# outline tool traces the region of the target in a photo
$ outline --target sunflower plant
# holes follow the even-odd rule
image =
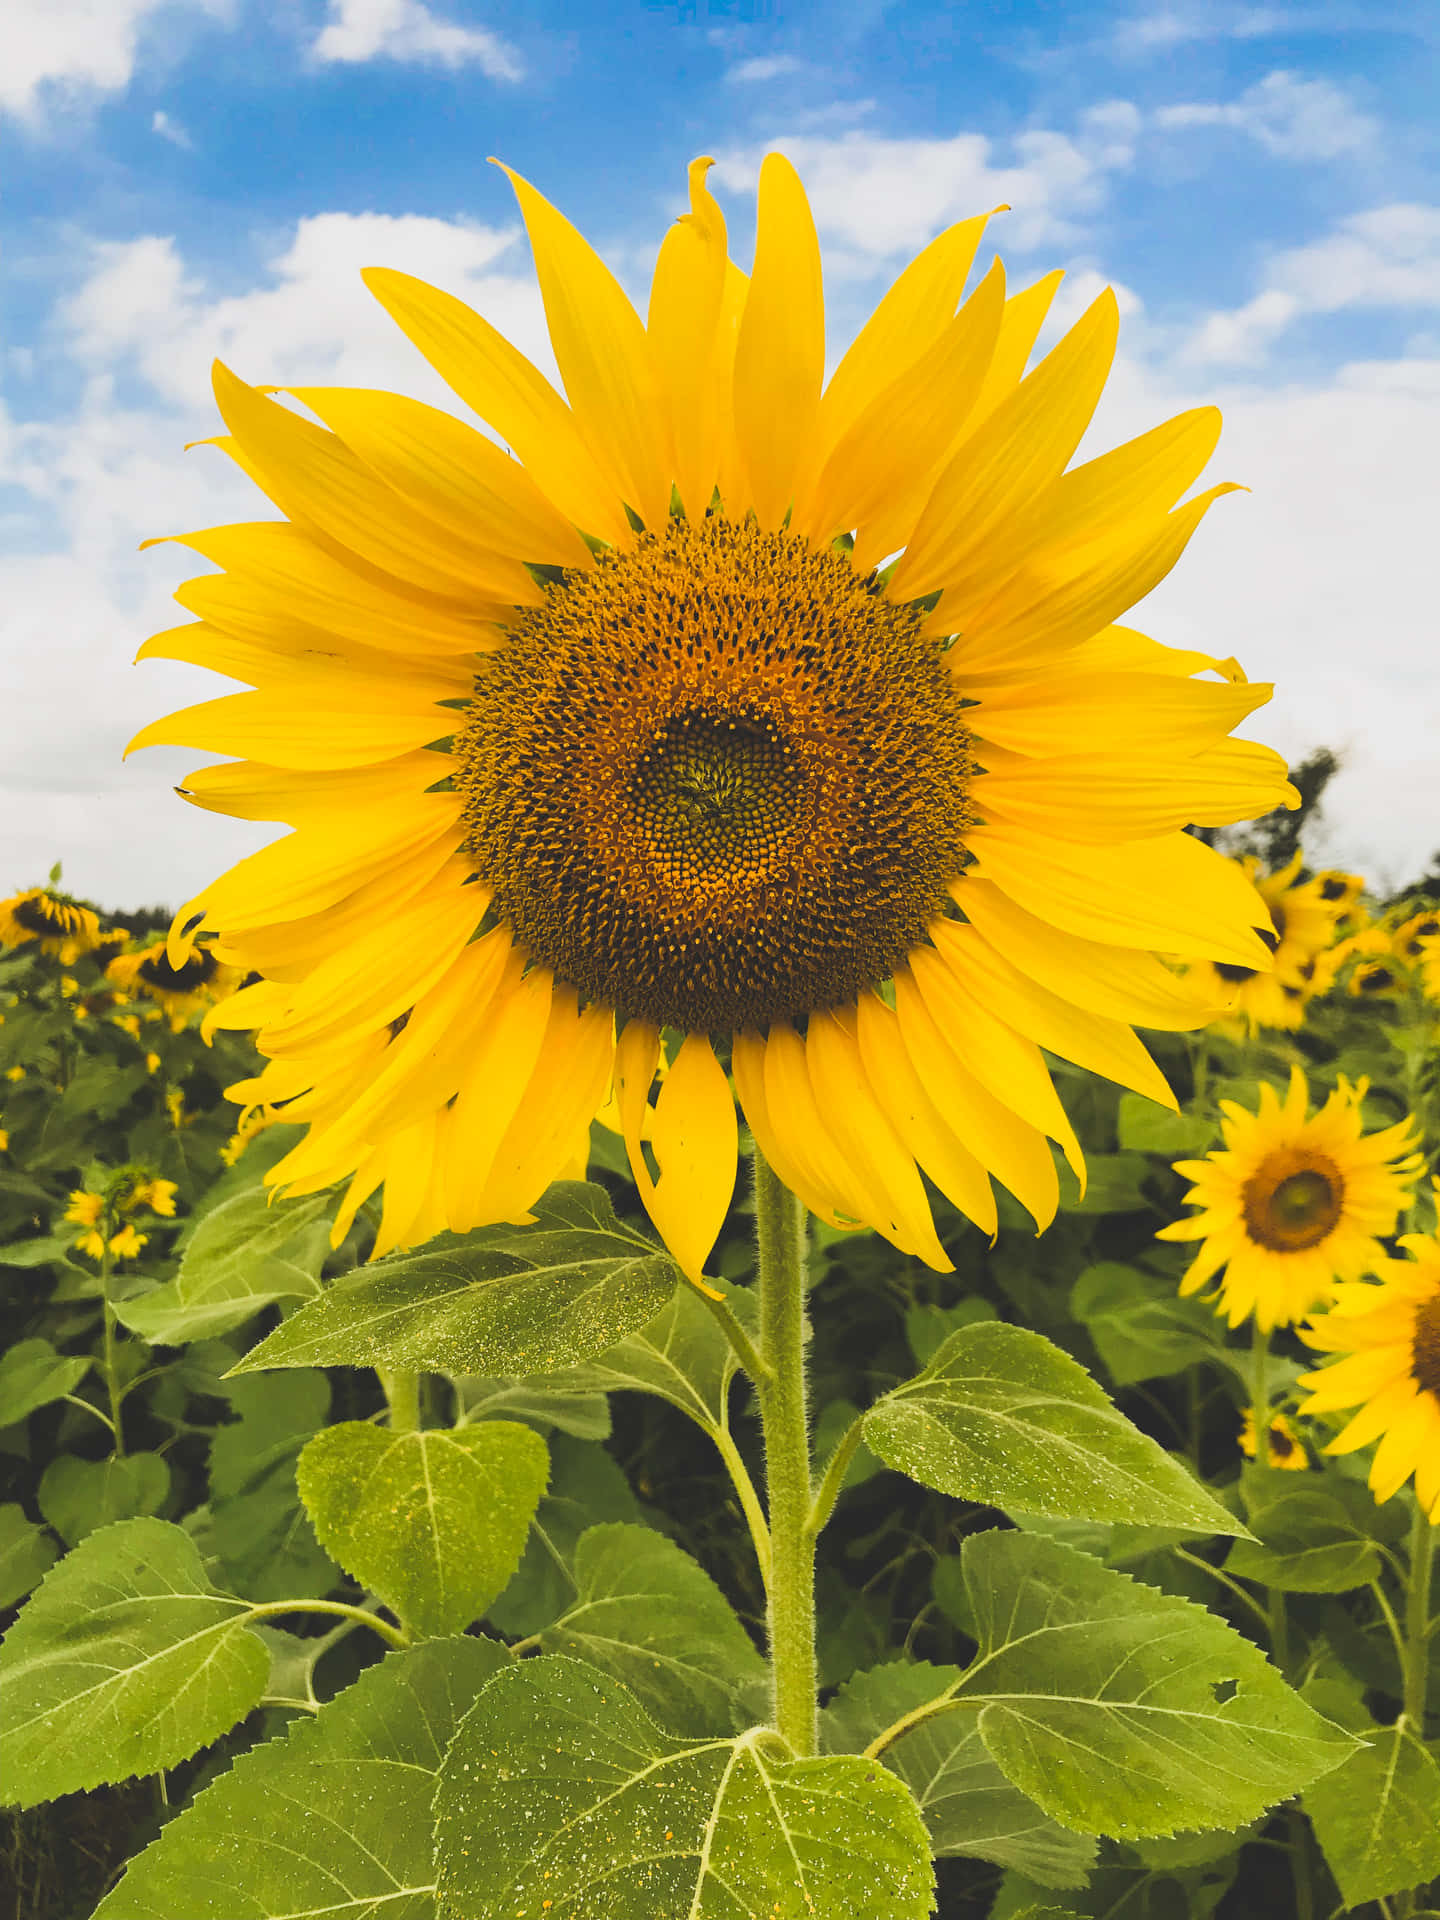
[[[1269,696],[1230,659],[1169,648],[1117,621],[1168,571],[1227,483],[1188,497],[1216,446],[1219,415],[1203,407],[1074,465],[1115,353],[1117,308],[1104,293],[1027,372],[1060,276],[1011,292],[998,260],[966,294],[987,220],[947,229],[899,277],[827,381],[819,248],[800,179],[776,154],[762,167],[753,273],[737,268],[701,160],[659,254],[645,318],[565,217],[515,175],[565,395],[451,295],[379,268],[366,284],[493,438],[396,394],[252,384],[217,366],[223,448],[285,517],[175,536],[217,568],[178,590],[190,620],[143,647],[247,682],[136,737],[230,756],[185,778],[190,803],[291,829],[183,905],[165,937],[102,955],[108,1045],[242,1056],[224,1135],[185,1079],[158,1097],[178,1154],[206,1127],[206,1183],[138,1150],[77,1166],[19,1237],[93,1316],[30,1411],[110,1429],[105,1486],[0,1647],[0,1780],[21,1807],[147,1774],[175,1781],[178,1807],[95,1908],[96,1920],[390,1910],[453,1919],[753,1914],[855,1920],[933,1913],[958,1862],[995,1916],[1101,1911],[1167,1877],[1213,1907],[1269,1810],[1354,1765],[1355,1715],[1255,1627],[1236,1552],[1267,1547],[1240,1463],[1244,1381],[1207,1306],[1183,1296],[1159,1215],[1179,1212],[1175,1157],[1211,1144],[1210,1090],[1172,1091],[1278,954],[1275,899],[1194,834],[1295,802],[1282,761],[1230,731]],[[1340,1180],[1362,1161],[1350,1082],[1303,1163],[1270,1166],[1272,1212],[1326,1153]],[[1351,1196],[1336,1220],[1377,1242],[1395,1225]],[[1296,1886],[1309,1885],[1314,1841],[1294,1809]],[[1230,1423],[1217,1470],[1207,1397]]]

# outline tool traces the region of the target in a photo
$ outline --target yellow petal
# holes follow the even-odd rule
[[[1003,272],[998,262],[973,296],[915,364],[890,384],[853,425],[830,455],[811,500],[797,507],[793,529],[824,541],[843,529],[857,529],[853,563],[858,572],[867,572],[905,541],[932,486],[937,471],[977,395],[993,349],[1003,306]]]
[[[659,1056],[659,1031],[645,1022],[629,1022],[616,1051],[616,1076],[628,1156],[635,1181],[654,1224],[688,1281],[720,1298],[703,1283],[703,1267],[722,1226],[733,1195],[738,1161],[738,1132],[733,1094],[706,1034],[689,1034],[664,1079],[652,1119],[651,1146],[660,1171],[658,1181],[652,1180],[640,1145],[648,1091]]]
[[[960,1059],[930,1013],[909,968],[901,968],[894,977],[898,1026],[910,1061],[932,1103],[981,1162],[1030,1211],[1040,1232],[1051,1222],[1058,1207],[1058,1175],[1045,1135],[1020,1117],[988,1090]]]
[[[805,1046],[807,1067],[820,1109],[851,1167],[863,1173],[866,1195],[880,1210],[870,1222],[901,1250],[916,1255],[935,1271],[950,1271],[954,1268],[935,1234],[930,1208],[913,1158],[893,1128],[866,1075],[857,1042],[833,1014],[822,1012],[809,1016]]]
[[[983,564],[1000,527],[1062,473],[1089,423],[1113,361],[1119,316],[1113,293],[1107,288],[1029,377],[969,436],[939,478],[892,579],[892,596],[903,601],[944,586],[963,591],[968,573]]]
[[[966,1065],[988,1090],[1022,1119],[1057,1141],[1076,1175],[1083,1193],[1086,1179],[1084,1158],[1076,1135],[1055,1090],[1038,1047],[995,1016],[983,998],[973,991],[959,970],[947,965],[936,948],[919,948],[911,955],[910,971],[933,1021],[955,1050],[963,1045]],[[933,930],[938,941],[947,937],[943,924]]]
[[[788,1151],[786,1134],[772,1120],[765,1082],[767,1038],[755,1031],[741,1031],[733,1036],[731,1063],[737,1092],[745,1117],[762,1155],[783,1184],[802,1199],[808,1209],[832,1225],[858,1225],[853,1219],[844,1223],[834,1210],[828,1195],[820,1191],[807,1166],[800,1163]]]
[[[718,475],[721,405],[717,342],[727,275],[727,234],[723,214],[707,189],[705,177],[714,160],[705,157],[691,162],[688,175],[691,212],[675,221],[667,232],[655,264],[646,329],[656,375],[667,405],[675,457],[675,484],[688,517],[699,520],[709,507]],[[728,402],[728,377],[723,398]]]
[[[952,225],[927,245],[900,274],[869,317],[841,359],[822,396],[817,426],[817,451],[827,458],[898,376],[922,357],[951,323],[990,214]]]
[[[433,703],[408,697],[400,688],[339,675],[334,677],[335,700],[317,715],[318,700],[300,704],[293,689],[232,694],[169,714],[143,728],[127,746],[127,753],[155,745],[180,745],[256,759],[276,767],[298,769],[340,769],[392,759],[448,735],[454,716]],[[451,769],[448,758],[436,754],[434,778],[438,781]]]
[[[216,401],[237,443],[240,462],[284,512],[336,547],[358,571],[375,570],[410,589],[462,604],[475,594],[517,605],[538,605],[544,596],[519,561],[462,545],[367,469],[339,438],[259,394],[217,361],[213,373]]]
[[[314,413],[378,476],[461,540],[522,561],[588,568],[593,557],[571,522],[547,499],[525,468],[487,438],[452,415],[407,397],[379,390],[340,387],[294,386],[284,388]]]
[[[1000,334],[982,390],[966,425],[966,434],[975,432],[1001,402],[1009,398],[1021,380],[1038,336],[1065,273],[1058,268],[1007,300]]]
[[[935,946],[946,966],[972,995],[1016,1031],[1049,1052],[1143,1094],[1174,1111],[1178,1103],[1167,1081],[1129,1026],[1083,1009],[1025,977],[973,927],[941,922],[932,930]]]
[[[482,1219],[514,1219],[527,1212],[557,1177],[582,1126],[588,1125],[604,1100],[612,1078],[615,1044],[613,1013],[608,1007],[593,1004],[580,1012],[574,988],[555,985],[549,1023],[532,1077],[495,1154],[482,1202]]]
[[[284,821],[294,824],[352,806],[364,808],[421,793],[434,782],[436,755],[422,750],[374,765],[319,774],[241,761],[197,769],[177,784],[176,792],[196,806],[215,812],[257,821]]]
[[[361,276],[369,290],[452,390],[489,424],[515,454],[545,496],[577,526],[612,544],[628,546],[632,538],[614,481],[595,462],[568,407],[547,380],[504,336],[460,300],[408,275],[388,269],[369,268]]]
[[[431,1114],[386,1141],[384,1195],[381,1224],[370,1257],[375,1260],[397,1247],[411,1245],[420,1237],[414,1229],[437,1182],[435,1178],[436,1114]]]
[[[773,152],[763,161],[759,182],[755,266],[740,326],[734,369],[734,428],[753,506],[762,530],[779,529],[792,501],[808,481],[815,452],[815,434],[825,357],[822,278],[818,242],[805,191],[790,161]]]
[[[447,1214],[455,1231],[468,1233],[485,1219],[485,1192],[498,1147],[524,1097],[540,1056],[547,1030],[554,991],[554,979],[544,968],[534,968],[507,991],[503,985],[497,994],[487,1028],[467,1063],[466,1077],[442,1127],[441,1154]]]
[[[764,1064],[764,1095],[770,1121],[782,1158],[771,1162],[779,1172],[782,1161],[796,1171],[796,1190],[823,1217],[830,1215],[873,1224],[875,1209],[868,1204],[862,1181],[848,1161],[818,1105],[808,1067],[804,1042],[788,1022],[775,1022],[768,1032]],[[813,1194],[819,1205],[810,1203]]]
[[[967,841],[976,857],[975,878],[992,880],[1026,911],[1081,938],[1179,955],[1223,960],[1265,972],[1270,967],[1270,951],[1251,929],[1268,923],[1268,910],[1238,868],[1193,837],[1182,833],[1117,846],[1087,847],[1067,843],[1048,846],[1035,835],[995,825],[976,828]]]
[[[1142,741],[1147,751],[1193,755],[1223,739],[1237,723],[1271,698],[1270,684],[1226,684],[1151,673],[1115,673],[1071,674],[1058,671],[981,692],[978,705],[967,717],[981,738],[1024,754],[1048,756],[1070,753],[1079,739],[1093,752],[1112,750],[1127,753]]]
[[[875,994],[861,994],[857,1008],[859,1049],[871,1087],[884,1089],[885,1112],[907,1148],[946,1197],[992,1239],[997,1229],[997,1211],[989,1177],[983,1165],[957,1135],[926,1092],[904,1046],[896,1016]]]
[[[986,773],[975,794],[986,816],[1059,838],[1094,844],[1153,838],[1191,824],[1217,825],[1254,818],[1274,808],[1299,804],[1282,756],[1249,740],[1225,740],[1197,755],[1182,760],[1141,750],[1128,754],[1122,764],[1113,754],[1084,754],[1048,759],[1006,754],[1002,763],[991,748],[984,749]]]
[[[662,529],[668,517],[674,456],[644,327],[620,284],[574,226],[521,176],[504,166],[518,201],[531,243],[553,349],[576,421],[597,466],[611,474],[624,498],[652,531]]]

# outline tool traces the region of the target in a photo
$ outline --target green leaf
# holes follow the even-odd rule
[[[455,1726],[485,1682],[508,1658],[493,1641],[453,1637],[389,1655],[323,1708],[317,1718],[294,1721],[285,1734],[246,1753],[163,1829],[97,1910],[93,1920],[280,1920],[325,1916],[327,1920],[435,1920],[429,1807],[439,1766]]]
[[[1151,1164],[1142,1154],[1128,1152],[1108,1154],[1090,1152],[1086,1154],[1087,1184],[1082,1198],[1074,1172],[1062,1161],[1058,1165],[1060,1191],[1059,1206],[1061,1212],[1075,1214],[1104,1214],[1154,1210],[1153,1203],[1143,1189],[1152,1172]]]
[[[1129,1423],[1081,1366],[1040,1334],[995,1321],[963,1329],[948,1338],[924,1371],[875,1403],[865,1418],[865,1439],[885,1463],[944,1493],[996,1506],[1063,1518],[1121,1521],[1210,1533],[1233,1533],[1243,1530],[1178,1463]]]
[[[672,1732],[685,1736],[736,1730],[745,1723],[736,1690],[765,1680],[766,1665],[717,1586],[698,1564],[670,1539],[643,1526],[615,1523],[591,1527],[579,1539],[573,1566],[578,1598],[540,1638],[544,1652],[573,1655],[627,1683],[642,1705]]]
[[[1021,1870],[1040,1885],[1055,1888],[1081,1887],[1096,1856],[1096,1841],[1061,1827],[1009,1782],[986,1751],[971,1716],[946,1713],[919,1725],[883,1750],[884,1763],[903,1778],[917,1800],[936,1856],[968,1856]],[[901,1717],[935,1699],[960,1678],[959,1668],[895,1661],[851,1678],[821,1715],[821,1750],[860,1752]]]
[[[642,1327],[575,1372],[574,1383],[606,1391],[627,1390],[647,1393],[667,1400],[703,1428],[712,1431],[727,1424],[729,1390],[739,1365],[724,1328],[694,1289],[682,1285]],[[748,1331],[754,1331],[755,1298],[742,1289],[726,1291],[726,1305]]]
[[[918,1366],[925,1367],[950,1335],[961,1328],[996,1318],[995,1309],[986,1299],[971,1296],[951,1307],[923,1304],[910,1307],[905,1314],[906,1337]]]
[[[530,1420],[585,1440],[608,1439],[612,1426],[608,1400],[602,1391],[570,1391],[556,1383],[564,1376],[512,1377],[457,1376],[453,1382],[460,1397],[466,1426],[480,1420],[512,1418]]]
[[[1193,1602],[1146,1587],[1086,1555],[1031,1534],[991,1531],[967,1539],[961,1555],[966,1614],[979,1647],[955,1694],[958,1711],[976,1710],[983,1745],[1011,1781],[1061,1823],[1077,1831],[1136,1838],[1212,1826],[1234,1829],[1344,1761],[1354,1744],[1291,1691],[1257,1647]]]
[[[19,1341],[0,1357],[0,1426],[17,1423],[39,1408],[72,1393],[93,1364],[88,1356],[62,1356],[43,1337]]]
[[[602,1920],[609,1916],[691,1916],[691,1920],[735,1920],[743,1914],[770,1920],[923,1920],[930,1914],[933,1876],[923,1824],[905,1787],[881,1767],[853,1755],[794,1760],[776,1734],[760,1728],[733,1738],[683,1742],[661,1731],[623,1686],[579,1662],[553,1657],[513,1665],[490,1682],[460,1726],[440,1774],[435,1797],[438,1883],[445,1920],[521,1914],[541,1917],[548,1896],[568,1920]]]
[[[1211,1121],[1190,1113],[1172,1111],[1136,1092],[1125,1092],[1119,1100],[1117,1118],[1119,1143],[1122,1148],[1157,1154],[1173,1160],[1205,1153],[1214,1139],[1216,1130]]]
[[[198,1223],[185,1248],[175,1280],[116,1307],[117,1315],[128,1328],[154,1344],[178,1345],[230,1331],[281,1299],[312,1298],[320,1293],[319,1275],[326,1253],[334,1198],[327,1191],[295,1200],[271,1200],[268,1188],[256,1183],[207,1214]]]
[[[640,1508],[624,1474],[604,1448],[558,1435],[550,1441],[551,1475],[549,1490],[540,1505],[517,1573],[486,1616],[503,1634],[527,1636],[552,1623],[578,1593],[573,1570],[578,1539],[593,1525],[609,1521],[640,1522]]]
[[[58,1549],[46,1529],[27,1520],[22,1507],[14,1503],[0,1504],[0,1608],[8,1608],[31,1591],[57,1559]]]
[[[31,1268],[52,1264],[70,1268],[94,1278],[98,1293],[98,1270],[82,1269],[74,1258],[75,1242],[73,1235],[56,1234],[25,1239],[0,1246],[0,1266]]]
[[[1440,1874],[1440,1766],[1405,1723],[1399,1721],[1388,1727],[1372,1729],[1372,1744],[1354,1753],[1344,1764],[1305,1792],[1303,1805],[1347,1906],[1351,1907],[1427,1883]]]
[[[177,1526],[142,1516],[92,1533],[48,1574],[0,1646],[0,1793],[20,1807],[174,1765],[224,1733],[256,1705],[265,1689],[270,1657],[258,1636],[246,1630],[249,1607],[211,1584],[193,1540]]]
[[[1226,1571],[1262,1584],[1298,1592],[1340,1592],[1367,1585],[1379,1575],[1382,1560],[1376,1542],[1354,1522],[1338,1489],[1347,1484],[1334,1478],[1324,1486],[1294,1485],[1295,1475],[1291,1489],[1250,1512],[1249,1519],[1256,1541],[1235,1541],[1226,1559]],[[1368,1501],[1364,1488],[1352,1491]]]
[[[483,1614],[514,1574],[549,1473],[546,1443],[530,1428],[515,1422],[487,1421],[460,1431],[389,1432],[365,1422],[346,1422],[324,1429],[301,1452],[297,1469],[299,1491],[322,1545],[343,1567],[382,1598],[408,1626],[428,1635],[455,1634]]]
[[[239,1419],[216,1430],[210,1447],[210,1506],[214,1524],[214,1548],[226,1581],[238,1591],[255,1600],[324,1596],[338,1583],[338,1571],[318,1543],[298,1495],[294,1465],[303,1446],[324,1423],[330,1405],[330,1382],[322,1372],[305,1370],[224,1383]]]
[[[152,1453],[140,1453],[93,1462],[69,1455],[57,1456],[44,1470],[37,1493],[37,1502],[45,1519],[71,1547],[96,1529],[118,1521],[156,1513],[168,1497],[171,1482],[170,1469],[162,1456]]]
[[[601,1354],[653,1316],[676,1286],[675,1268],[655,1244],[617,1221],[604,1189],[565,1181],[554,1186],[535,1206],[535,1226],[493,1227],[418,1253],[392,1256],[344,1277],[300,1309],[246,1355],[236,1372],[295,1366],[376,1365],[463,1374],[528,1375],[564,1369]]]
[[[1174,1283],[1121,1263],[1105,1262],[1085,1268],[1073,1287],[1070,1303],[1072,1316],[1086,1326],[1114,1385],[1123,1387],[1148,1379],[1176,1374],[1195,1364],[1208,1360],[1239,1369],[1244,1359],[1225,1346],[1215,1314],[1196,1300],[1179,1298]]]

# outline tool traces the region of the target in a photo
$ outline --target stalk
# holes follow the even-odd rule
[[[110,1407],[110,1423],[113,1435],[113,1453],[116,1458],[125,1458],[125,1451],[121,1422],[121,1406],[123,1399],[118,1377],[117,1322],[110,1296],[110,1281],[112,1261],[110,1239],[114,1226],[114,1218],[108,1205],[101,1215],[101,1240],[100,1272],[103,1312],[103,1362]]]
[[[410,1370],[379,1367],[377,1372],[388,1403],[388,1423],[392,1432],[416,1432],[420,1426],[419,1372]]]
[[[805,1212],[799,1200],[784,1187],[756,1148],[754,1161],[759,1283],[759,1346],[765,1372],[756,1384],[765,1448],[771,1555],[768,1620],[776,1727],[798,1758],[812,1756],[816,1748],[817,1685],[814,1578],[814,1537],[809,1527],[812,1493],[805,1362]]]
[[[1435,1532],[1424,1509],[1418,1503],[1410,1544],[1410,1575],[1406,1590],[1405,1643],[1406,1653],[1403,1684],[1403,1709],[1407,1724],[1417,1740],[1424,1740],[1428,1684],[1428,1618],[1434,1554]]]

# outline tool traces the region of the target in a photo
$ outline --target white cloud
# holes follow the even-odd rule
[[[1211,313],[1201,321],[1184,350],[1184,358],[1197,363],[1258,365],[1278,338],[1302,316],[1360,309],[1440,308],[1440,206],[1401,202],[1346,217],[1330,234],[1315,242],[1276,254],[1267,265],[1262,291],[1240,309]]]
[[[796,58],[789,55],[756,56],[743,60],[727,70],[725,77],[728,82],[739,84],[758,84],[798,72],[803,64]]]
[[[732,191],[754,193],[762,154],[778,147],[801,171],[819,230],[871,260],[916,249],[947,223],[1003,202],[1012,206],[1003,230],[1006,250],[1024,251],[1076,237],[1075,216],[1094,212],[1105,202],[1109,174],[1131,166],[1142,117],[1131,103],[1115,100],[1088,110],[1074,136],[1041,129],[1020,133],[1009,144],[1010,158],[997,161],[995,143],[983,134],[961,133],[946,139],[905,139],[852,130],[836,137],[799,133],[720,155],[715,174]]]
[[[153,115],[151,125],[153,132],[185,151],[193,151],[193,141],[184,128],[174,121],[163,110],[157,110]]]
[[[1230,103],[1182,103],[1159,109],[1154,116],[1154,126],[1164,131],[1216,126],[1232,128],[1252,138],[1276,157],[1299,161],[1322,161],[1372,149],[1379,133],[1378,123],[1355,109],[1344,92],[1326,80],[1310,80],[1281,69],[1266,76]]]
[[[1269,36],[1301,23],[1294,12],[1279,9],[1230,4],[1223,0],[1205,0],[1200,7],[1185,8],[1168,6],[1119,21],[1113,29],[1110,41],[1113,50],[1123,55],[1147,55],[1167,52],[1187,43],[1230,38],[1243,40]]]
[[[0,110],[33,120],[49,107],[97,93],[122,91],[133,76],[142,28],[164,12],[197,11],[223,18],[229,14],[228,0],[3,0],[3,19],[0,24]]]
[[[464,26],[436,18],[422,0],[330,0],[331,18],[311,47],[312,57],[322,63],[361,63],[380,58],[452,68],[475,64],[491,79],[517,83],[526,71],[518,51],[499,35],[485,28]]]

